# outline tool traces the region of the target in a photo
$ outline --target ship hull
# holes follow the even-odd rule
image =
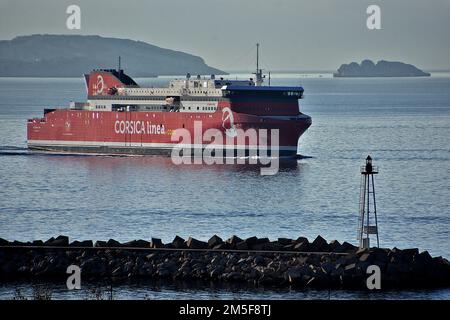
[[[311,118],[304,115],[293,117],[263,117],[233,112],[233,123],[226,123],[220,110],[207,114],[160,112],[100,112],[84,110],[56,109],[46,112],[43,119],[32,119],[28,120],[27,136],[29,149],[49,152],[68,153],[108,154],[129,155],[171,155],[175,147],[180,155],[189,154],[194,155],[212,146],[214,150],[209,155],[238,156],[258,155],[263,156],[296,156],[298,140],[311,124]],[[250,129],[255,130],[257,137],[253,142],[246,138],[240,139],[239,134],[235,137],[229,136],[230,129],[246,132]],[[207,130],[212,128],[223,134],[223,140],[203,139],[207,134]],[[190,136],[188,140],[174,139],[173,136],[178,128]],[[278,147],[274,145],[270,133],[274,129],[278,129],[279,133]],[[262,139],[261,131],[267,131],[268,139]],[[257,144],[262,141],[267,145]],[[216,152],[221,148],[223,152]]]

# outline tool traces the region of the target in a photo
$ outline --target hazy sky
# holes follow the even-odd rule
[[[274,70],[336,70],[340,64],[369,58],[377,61],[381,59],[407,62],[426,69],[450,69],[450,0],[232,0],[56,0],[0,0],[0,39],[11,39],[18,35],[25,35],[41,33],[56,34],[91,34],[140,40],[163,47],[187,52],[203,57],[208,65],[228,70],[253,69],[256,42],[261,42],[261,63],[263,68]],[[81,7],[81,30],[67,30],[66,25],[66,7],[74,3]],[[381,7],[381,30],[368,30],[366,26],[366,8],[374,3]]]

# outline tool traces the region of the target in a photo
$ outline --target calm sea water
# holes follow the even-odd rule
[[[434,76],[430,78],[342,79],[277,75],[271,80],[274,85],[302,85],[305,90],[303,112],[313,117],[313,124],[300,140],[299,151],[308,158],[283,163],[279,173],[274,176],[261,176],[258,168],[251,166],[174,166],[168,157],[61,156],[30,153],[26,150],[26,118],[42,116],[44,107],[67,106],[70,100],[82,101],[86,98],[82,79],[0,79],[0,237],[12,240],[44,239],[61,234],[80,240],[114,238],[121,241],[154,237],[169,241],[176,235],[207,240],[213,233],[225,238],[232,235],[276,238],[306,236],[312,239],[319,234],[330,240],[349,241],[355,243],[360,176],[359,169],[369,152],[380,170],[375,182],[376,186],[381,246],[403,248],[416,247],[450,259],[450,75]],[[306,298],[310,297],[328,298],[328,292],[213,290],[196,288],[186,290],[191,298]],[[140,297],[146,294],[153,298],[182,298],[185,291],[171,286],[162,288],[125,286],[118,289],[118,296],[124,298]],[[450,298],[450,290],[420,292],[395,292],[388,295],[399,298]],[[363,294],[348,292],[333,292],[332,298],[370,298]],[[158,85],[169,81],[164,79],[138,79],[141,84]],[[10,294],[13,287],[0,287],[0,297]],[[61,290],[56,296],[67,298],[67,294]],[[371,297],[387,298],[385,294]]]

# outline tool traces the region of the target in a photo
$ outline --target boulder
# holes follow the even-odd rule
[[[264,243],[263,250],[268,251],[276,251],[289,250],[293,250],[291,249],[285,248],[288,247],[292,246],[292,244],[289,244],[285,246],[276,241],[272,242]]]
[[[403,261],[411,263],[413,260],[415,256],[419,254],[419,249],[417,248],[410,248],[412,249],[407,249],[401,250],[401,258]]]
[[[356,263],[352,263],[350,264],[345,266],[344,268],[344,272],[347,274],[355,274],[357,269],[357,265]]]
[[[105,241],[96,241],[94,245],[94,247],[108,247],[107,242]]]
[[[43,246],[44,244],[45,243],[41,240],[34,240],[32,243],[33,246]]]
[[[298,242],[300,243],[296,243],[294,247],[294,250],[301,252],[307,252],[311,251],[309,242]]]
[[[226,243],[230,244],[231,248],[232,249],[236,249],[236,244],[243,241],[243,240],[235,235],[232,236],[232,237],[227,240],[226,239]]]
[[[264,247],[271,242],[270,241],[268,238],[259,238],[261,239],[257,239],[255,243],[251,245],[246,241],[249,246],[252,250],[264,250]]]
[[[140,239],[139,240],[135,240],[127,242],[122,244],[123,247],[142,248],[149,248],[150,246],[150,242]]]
[[[321,265],[321,271],[326,274],[330,276],[335,269],[335,268],[334,264],[329,262],[326,262]]]
[[[213,248],[218,245],[222,243],[223,243],[222,237],[221,239],[219,236],[215,235],[211,237],[208,241],[208,246],[209,248]]]
[[[225,250],[230,249],[230,244],[226,242],[223,242],[213,247],[214,250]]]
[[[68,247],[93,247],[93,243],[92,240],[87,240],[83,241],[74,241],[68,245],[70,246]]]
[[[109,239],[107,242],[107,246],[110,247],[120,247],[121,245],[121,243],[113,239]]]
[[[286,273],[287,278],[290,283],[294,285],[296,284],[300,284],[303,274],[301,268],[290,268]]]
[[[208,244],[205,242],[195,239],[191,237],[190,236],[186,242],[187,247],[190,249],[204,249],[208,248]]]
[[[388,251],[387,249],[377,248],[372,248],[370,251],[373,256],[375,262],[379,264],[384,264],[388,262]]]
[[[185,245],[185,240],[177,235],[173,240],[172,243],[173,248],[179,249],[183,249],[187,248],[186,243]],[[154,244],[153,239],[152,237],[152,244]],[[162,241],[159,238],[160,242]],[[152,246],[153,248],[153,245]]]
[[[295,246],[298,244],[294,242],[291,243],[283,246],[282,245],[277,243],[277,247],[278,246],[282,247],[281,248],[277,250],[291,251],[294,251],[295,250]]]
[[[157,238],[151,238],[151,243],[148,245],[152,248],[164,248],[164,244],[163,244],[161,239]]]
[[[51,238],[45,241],[44,244],[45,245],[47,246],[55,240],[55,239],[56,238],[52,237]]]
[[[371,263],[374,259],[373,260],[373,255],[368,252],[364,253],[359,256],[359,262],[364,262]]]
[[[277,242],[281,245],[284,246],[291,245],[294,241],[292,239],[284,238],[278,238]]]
[[[69,238],[66,236],[61,235],[56,238],[51,238],[45,242],[45,245],[50,246],[61,247],[65,247],[69,246]]]
[[[365,253],[367,253],[371,250],[368,248],[358,248],[356,252],[354,253],[359,256],[360,256]]]
[[[332,240],[329,244],[329,250],[332,252],[337,253],[341,252],[342,248],[342,247],[339,241],[337,240]]]
[[[265,260],[264,257],[258,255],[258,256],[255,257],[253,261],[253,263],[257,266],[263,266],[265,264]]]
[[[25,242],[23,242],[15,240],[14,241],[10,243],[10,245],[15,246],[25,246],[28,244]]]
[[[321,252],[325,252],[329,250],[327,241],[322,237],[319,234],[311,244],[311,249],[312,251]]]
[[[341,248],[342,252],[349,253],[354,252],[356,251],[358,247],[355,246],[345,241],[345,242],[342,243]]]
[[[294,241],[297,243],[305,243],[309,244],[309,240],[305,237],[299,237]]]
[[[234,248],[238,250],[248,250],[249,248],[249,247],[246,241],[241,241],[241,242],[236,243]]]
[[[418,255],[419,259],[421,259],[424,263],[429,264],[432,262],[432,258],[428,251],[424,251],[422,252]]]
[[[255,236],[245,239],[245,241],[248,247],[250,248],[254,245],[258,243],[258,238]]]

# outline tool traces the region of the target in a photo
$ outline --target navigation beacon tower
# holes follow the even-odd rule
[[[361,174],[360,195],[359,208],[358,231],[359,248],[370,248],[370,235],[376,235],[377,243],[377,247],[379,247],[379,243],[378,226],[376,204],[374,179],[374,175],[378,173],[378,168],[372,165],[372,159],[369,154],[366,159],[366,164],[361,167]]]

